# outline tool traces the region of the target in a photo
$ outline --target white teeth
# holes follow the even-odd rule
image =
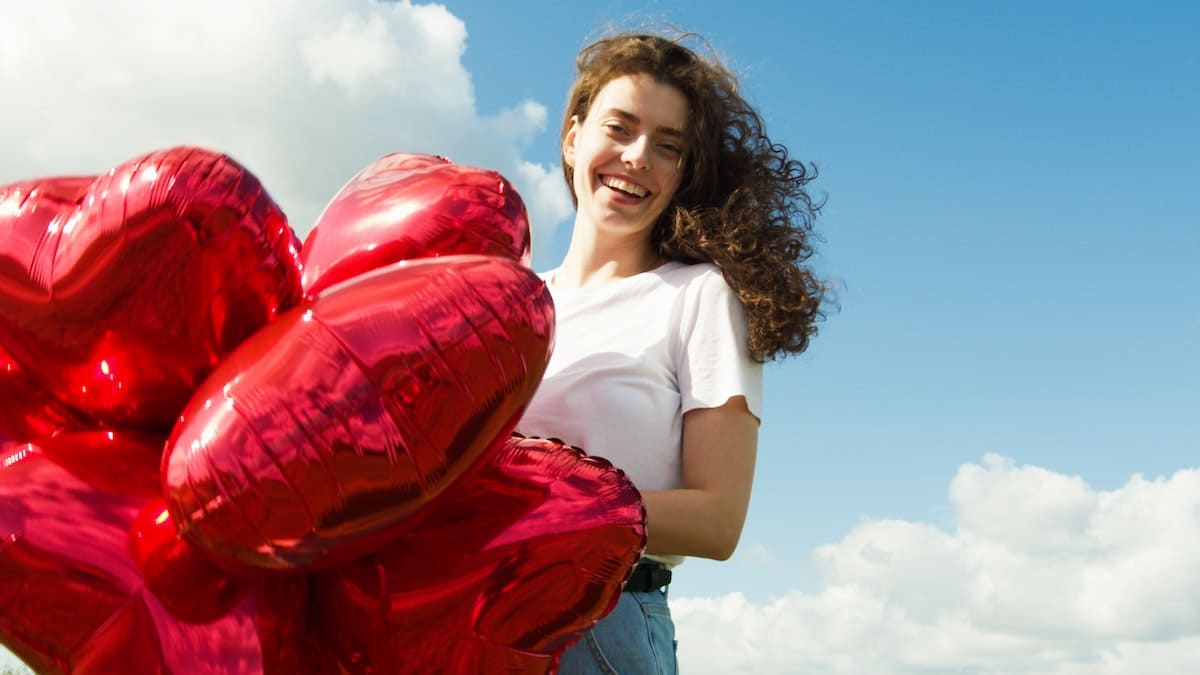
[[[617,177],[607,176],[602,178],[602,182],[605,186],[639,197],[644,197],[649,193],[645,188]]]

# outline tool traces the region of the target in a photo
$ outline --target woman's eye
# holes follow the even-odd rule
[[[675,144],[669,143],[660,143],[659,146],[660,150],[673,155],[677,155],[681,153],[681,148]]]
[[[616,123],[610,123],[612,122],[604,124],[604,128],[608,130],[610,133],[623,135],[625,131],[624,127]]]

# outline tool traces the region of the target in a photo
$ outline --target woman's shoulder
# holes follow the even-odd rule
[[[690,263],[670,262],[663,266],[662,278],[668,283],[678,286],[686,292],[703,294],[733,292],[719,267],[711,262]]]
[[[661,276],[676,282],[694,283],[698,281],[702,282],[711,279],[718,279],[723,282],[724,278],[719,268],[711,262],[688,263],[671,261],[664,264],[659,268]]]

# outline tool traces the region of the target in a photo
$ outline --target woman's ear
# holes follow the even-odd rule
[[[575,162],[575,147],[579,129],[581,122],[578,115],[571,117],[570,125],[562,140],[562,154],[564,163],[569,167],[574,168]]]

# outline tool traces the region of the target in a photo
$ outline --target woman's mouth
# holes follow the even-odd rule
[[[629,196],[637,198],[642,198],[647,196],[651,193],[646,188],[638,184],[616,176],[603,175],[600,180],[601,184],[609,188]]]

